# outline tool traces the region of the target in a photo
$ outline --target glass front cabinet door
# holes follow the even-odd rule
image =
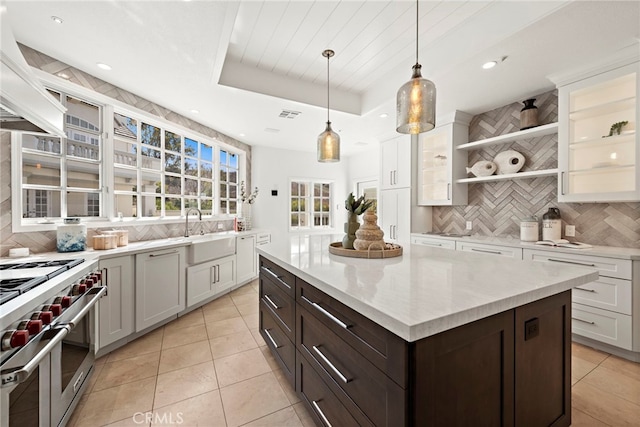
[[[418,155],[418,205],[439,206],[462,205],[467,204],[467,184],[455,182],[466,176],[465,171],[467,160],[467,151],[456,150],[457,145],[467,142],[468,138],[468,123],[454,122],[443,124],[428,132],[419,134]]]
[[[640,200],[640,181],[638,136],[636,129],[640,118],[638,106],[639,92],[638,80],[640,73],[639,63],[636,62],[559,88],[559,144],[558,161],[559,165],[558,188],[558,198],[560,202],[619,202]]]

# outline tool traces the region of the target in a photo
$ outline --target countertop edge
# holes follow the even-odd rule
[[[466,310],[427,321],[419,324],[409,325],[387,314],[301,270],[283,261],[276,256],[257,247],[257,252],[261,255],[309,283],[321,291],[332,297],[408,342],[413,342],[480,319],[557,294],[598,279],[599,275],[598,271],[592,271],[580,276],[538,289],[504,299],[492,302]]]

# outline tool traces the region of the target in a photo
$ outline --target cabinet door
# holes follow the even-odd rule
[[[400,189],[381,191],[379,209],[380,217],[379,221],[380,227],[384,233],[384,240],[395,242],[410,243],[411,210],[410,191],[409,187]]]
[[[133,257],[129,256],[100,260],[100,269],[105,270],[108,294],[99,300],[99,348],[102,348],[133,333],[134,329],[134,288]]]
[[[215,268],[216,262],[212,261],[187,268],[187,284],[186,282],[187,293],[186,297],[187,301],[187,308],[214,295],[215,291],[215,285],[214,281],[215,275]]]
[[[256,242],[256,235],[250,235],[248,236],[242,236],[237,238],[236,249],[237,283],[242,283],[254,279],[257,275],[257,259],[255,250]]]
[[[384,190],[380,192],[379,213],[380,227],[384,233],[384,240],[387,241],[394,240],[395,231],[397,228],[397,206],[398,200],[397,195],[397,191],[393,190]]]
[[[230,256],[216,260],[215,283],[215,294],[231,288],[237,283],[236,278],[236,256]]]
[[[636,127],[640,120],[640,112],[638,108],[640,63],[632,64],[559,88],[559,148],[558,159],[560,172],[558,186],[558,197],[560,202],[619,202],[640,200],[640,174],[638,170],[640,159]],[[626,126],[620,127],[620,133],[613,130],[613,135],[609,135],[613,127],[620,122],[628,122]]]
[[[387,189],[394,188],[397,171],[398,156],[397,147],[397,138],[381,144],[381,161],[382,165],[381,170],[381,189]]]
[[[418,204],[430,206],[467,204],[467,184],[457,183],[456,179],[466,177],[464,173],[468,156],[466,151],[456,150],[455,146],[464,142],[468,137],[468,127],[455,123],[449,123],[419,136],[418,153]]]
[[[185,252],[184,248],[178,248],[140,254],[136,255],[136,332],[143,330],[182,311],[185,307],[185,273],[184,266]]]
[[[381,144],[381,189],[387,189],[411,187],[411,137],[406,135],[402,135]]]

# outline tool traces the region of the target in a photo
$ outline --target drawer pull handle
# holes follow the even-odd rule
[[[280,278],[283,276],[279,276],[267,267],[263,266],[261,266],[261,269],[270,275],[281,283],[289,289],[291,289],[291,286],[285,282]]]
[[[157,254],[155,254],[153,253],[148,256],[151,258],[156,257],[160,257],[177,253],[179,251],[175,250],[173,251]]]
[[[341,327],[345,329],[348,329],[349,325],[348,325],[326,310],[319,305],[318,303],[314,302],[303,296],[301,298],[306,302],[310,304],[315,308],[326,316]]]
[[[588,289],[579,287],[575,287],[574,289],[588,292],[594,293],[597,292],[593,289]]]
[[[494,254],[498,255],[502,255],[502,253],[501,251],[489,250],[485,249],[471,248],[472,251],[476,251],[477,252]]]
[[[282,346],[278,345],[274,339],[271,334],[270,334],[268,329],[263,329],[265,333],[276,349],[281,347]]]
[[[281,307],[276,304],[269,296],[270,295],[265,294],[264,297],[264,298],[273,308],[277,310],[281,308]]]
[[[331,423],[329,422],[327,418],[322,411],[319,406],[317,402],[320,402],[315,400],[311,402],[314,408],[320,416],[327,427],[332,427]]]
[[[572,317],[573,320],[575,320],[585,323],[593,325],[595,325],[595,322],[591,321],[587,321],[576,317]]]
[[[572,264],[583,266],[596,267],[596,265],[592,263],[584,263],[573,261],[562,260],[550,258],[549,257],[548,261],[557,262],[563,263]]]
[[[327,364],[342,381],[345,384],[349,382],[350,380],[345,377],[328,359],[321,351],[317,346],[312,347],[316,354]]]

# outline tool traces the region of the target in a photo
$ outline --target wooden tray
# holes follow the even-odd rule
[[[329,245],[329,251],[331,254],[348,257],[376,259],[397,257],[402,255],[403,251],[402,247],[396,244],[387,243],[387,245],[392,245],[392,249],[387,249],[383,250],[377,249],[364,250],[346,249],[342,248],[342,242],[334,242]]]

